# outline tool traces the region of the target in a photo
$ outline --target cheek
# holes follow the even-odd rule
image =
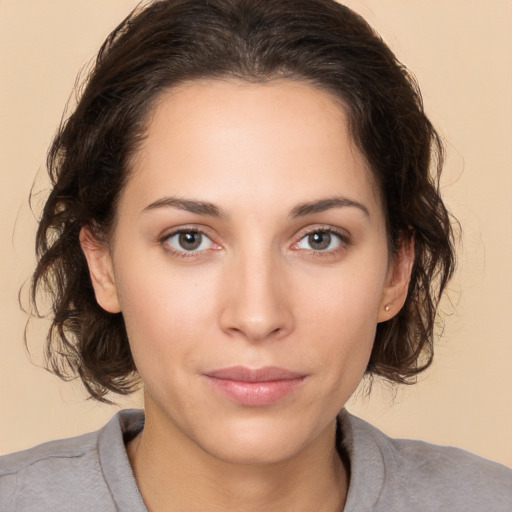
[[[299,285],[294,294],[297,299],[300,315],[308,318],[308,323],[320,332],[327,329],[337,330],[345,335],[368,331],[375,331],[385,279],[386,265],[379,261],[372,261],[367,264],[363,261],[352,264],[342,265],[337,268],[322,271],[308,277],[294,280]]]
[[[337,270],[304,282],[302,287],[294,293],[299,301],[296,310],[302,320],[298,328],[304,331],[303,338],[311,355],[311,359],[321,361],[324,366],[330,367],[331,371],[326,376],[334,384],[353,382],[357,385],[366,368],[374,342],[386,266],[373,260],[373,270],[365,264],[341,267]]]
[[[133,355],[137,367],[142,373],[142,367],[156,360],[166,360],[176,365],[178,360],[194,350],[195,345],[205,336],[205,330],[212,322],[214,315],[213,297],[218,286],[211,272],[196,268],[194,272],[182,272],[171,269],[169,265],[134,265],[126,268],[137,268],[136,272],[123,272],[116,281],[122,310]]]

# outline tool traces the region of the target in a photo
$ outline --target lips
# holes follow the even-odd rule
[[[215,392],[235,403],[246,406],[263,406],[275,403],[294,392],[305,380],[307,375],[278,367],[266,367],[255,369],[239,366],[226,368],[218,369],[205,374],[206,379]]]

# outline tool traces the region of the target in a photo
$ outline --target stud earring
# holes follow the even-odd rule
[[[386,305],[384,309],[385,309],[386,312],[389,312],[391,308],[392,307],[388,304],[389,305]]]

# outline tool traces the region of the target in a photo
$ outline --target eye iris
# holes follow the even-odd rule
[[[309,235],[308,240],[310,247],[316,250],[323,250],[329,247],[331,240],[331,234],[324,232],[317,232]]]
[[[200,246],[202,241],[202,237],[201,233],[187,232],[179,234],[179,244],[183,249],[188,250],[192,250],[196,249]]]

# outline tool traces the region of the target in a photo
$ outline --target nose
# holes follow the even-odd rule
[[[294,326],[294,319],[291,305],[292,301],[289,288],[286,283],[286,272],[280,266],[277,257],[268,254],[258,256],[254,255],[246,257],[242,256],[226,269],[223,295],[224,295],[223,307],[220,313],[220,322],[222,330],[232,336],[239,336],[251,342],[257,342],[269,339],[279,339],[284,337],[292,331]]]

